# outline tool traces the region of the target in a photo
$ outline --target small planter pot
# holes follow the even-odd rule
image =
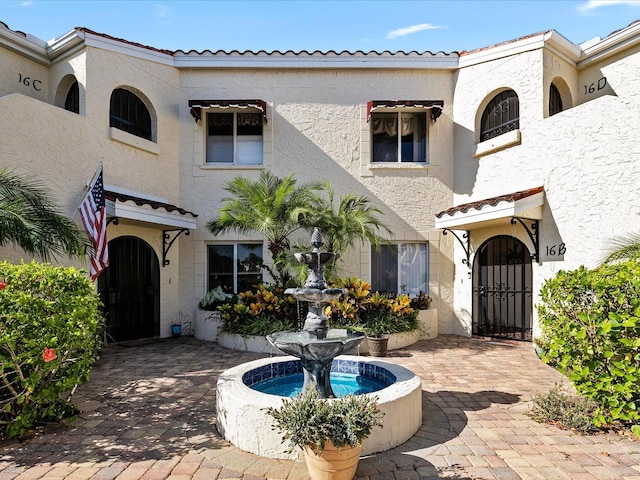
[[[303,449],[305,460],[311,480],[350,480],[354,478],[357,468],[362,447],[361,443],[355,447],[346,446],[346,447],[337,448],[330,442],[326,442],[323,451],[317,454],[307,446]]]
[[[383,334],[381,335],[367,335],[368,350],[370,355],[376,357],[382,357],[386,356],[388,345],[389,336]]]
[[[178,324],[176,325],[171,325],[171,332],[173,337],[180,337],[182,332],[182,326]]]

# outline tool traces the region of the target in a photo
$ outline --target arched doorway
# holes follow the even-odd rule
[[[476,253],[473,268],[473,307],[472,330],[473,335],[487,336],[527,341],[531,341],[532,325],[532,265],[529,250],[520,240],[511,236],[501,235],[492,238],[483,243]]]
[[[98,289],[104,308],[110,341],[123,341],[160,336],[160,281],[158,257],[150,246],[139,238],[124,235],[109,242],[109,267],[104,270],[98,280]]]

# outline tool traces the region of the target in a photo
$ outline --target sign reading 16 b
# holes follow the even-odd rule
[[[20,83],[28,87],[32,87],[33,89],[37,91],[41,91],[42,90],[41,85],[42,85],[42,81],[35,79],[32,80],[31,77],[25,76],[24,78],[20,72],[19,74],[19,83]]]
[[[547,246],[546,249],[546,255],[551,257],[556,256],[563,256],[566,252],[566,248],[565,243],[560,243],[559,245],[555,245]]]

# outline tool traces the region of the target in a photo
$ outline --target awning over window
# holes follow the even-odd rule
[[[197,214],[168,203],[156,200],[151,200],[128,194],[112,191],[105,188],[104,192],[108,217],[131,220],[158,225],[163,227],[170,227],[192,229],[196,229],[196,222]]]
[[[267,121],[267,109],[266,102],[262,100],[189,100],[189,106],[190,112],[196,122],[199,122],[201,118],[201,110],[214,108],[219,109],[239,108],[242,109],[254,109],[262,112],[263,117],[265,124]]]
[[[462,204],[443,211],[436,214],[435,228],[467,230],[487,226],[489,222],[497,222],[506,220],[514,217],[538,220],[542,219],[542,207],[544,203],[544,190],[542,186],[530,189]]]
[[[367,103],[367,121],[369,121],[372,112],[378,109],[389,108],[401,108],[422,109],[431,110],[431,118],[434,123],[442,113],[442,109],[444,105],[444,101],[440,100],[372,100]]]

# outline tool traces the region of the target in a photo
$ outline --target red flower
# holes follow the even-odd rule
[[[0,281],[0,290],[3,290],[7,285],[7,283],[3,281]]]
[[[45,362],[49,362],[57,358],[55,351],[53,348],[45,348],[42,357]]]

